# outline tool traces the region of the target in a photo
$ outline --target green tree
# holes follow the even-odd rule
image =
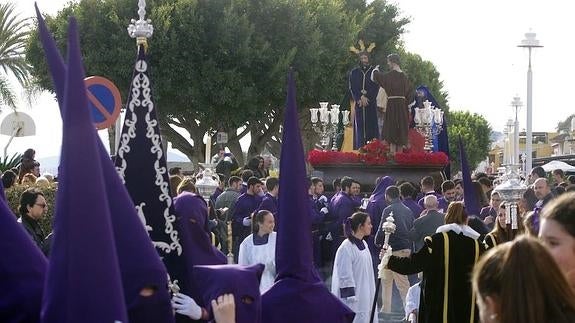
[[[440,81],[440,75],[433,63],[423,60],[420,55],[413,53],[402,51],[400,53],[402,61],[402,68],[408,76],[413,86],[416,87],[422,85],[426,86],[434,96],[440,106],[445,112],[449,112],[448,99],[448,94],[444,89],[443,81]]]
[[[571,121],[575,116],[575,114],[571,114],[573,115],[568,116],[565,120],[558,122],[556,129],[558,133],[565,132],[569,133],[572,131],[571,126]]]
[[[22,86],[27,87],[30,66],[26,62],[24,53],[29,30],[28,19],[21,19],[15,11],[13,3],[4,3],[0,5],[0,68],[4,71],[0,75],[0,103],[14,109],[16,108],[16,95],[13,88],[10,83],[8,76],[12,74]]]
[[[214,133],[219,130],[228,132],[228,145],[237,157],[242,156],[239,141],[249,133],[252,139],[248,154],[253,155],[261,152],[265,146],[275,154],[279,152],[287,70],[291,65],[295,68],[301,121],[305,144],[310,147],[314,138],[309,122],[309,109],[323,99],[342,103],[347,93],[347,73],[357,62],[357,58],[347,50],[363,34],[367,41],[376,41],[381,56],[399,47],[398,40],[408,19],[398,17],[398,9],[382,0],[369,2],[358,0],[148,0],[148,15],[154,26],[154,35],[149,41],[149,54],[153,91],[163,130],[174,147],[186,154],[194,161],[202,160],[204,148],[201,143],[206,130]],[[85,67],[88,75],[99,75],[109,78],[121,89],[128,89],[135,52],[134,44],[125,31],[127,22],[136,15],[133,0],[113,0],[107,1],[86,0],[64,7],[55,17],[46,17],[47,23],[64,53],[67,16],[74,15],[79,22]],[[34,66],[33,77],[42,88],[51,89],[51,83],[37,36],[34,30],[27,47],[27,59]],[[185,129],[185,136],[176,131],[173,126]],[[414,74],[420,70],[429,71],[414,64]]]
[[[450,141],[450,152],[452,172],[460,170],[460,162],[458,145],[457,144],[458,136],[461,135],[465,148],[470,168],[472,169],[476,168],[478,164],[488,156],[491,142],[490,135],[492,131],[491,127],[485,118],[479,114],[459,111],[450,111],[447,116],[448,126],[448,134]]]

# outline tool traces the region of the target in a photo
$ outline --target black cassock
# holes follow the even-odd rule
[[[412,256],[403,258],[394,256],[390,258],[387,268],[401,274],[412,274],[423,271],[418,321],[422,323],[434,323],[438,322],[451,323],[479,322],[479,317],[471,285],[471,275],[474,265],[485,250],[484,244],[473,238],[451,231],[437,233],[424,239],[425,245],[421,250]]]

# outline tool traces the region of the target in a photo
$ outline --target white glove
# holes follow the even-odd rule
[[[242,222],[243,226],[247,226],[247,227],[251,226],[252,222],[250,217],[246,217],[244,218],[243,218]]]
[[[187,316],[194,320],[199,320],[202,315],[202,310],[192,298],[184,294],[178,293],[173,296],[172,301],[172,305],[176,312],[176,313]]]
[[[388,272],[387,268],[386,268],[390,258],[392,255],[392,250],[391,246],[388,246],[384,253],[380,263],[378,266],[378,278],[383,279],[385,274]]]
[[[320,211],[320,213],[324,214],[324,215],[329,213],[329,211],[327,207],[323,207]]]
[[[329,241],[333,241],[333,236],[332,238],[331,232],[328,232],[328,233],[325,238],[325,240]]]
[[[324,195],[323,195],[319,197],[318,200],[318,201],[323,203],[327,203],[327,197]]]

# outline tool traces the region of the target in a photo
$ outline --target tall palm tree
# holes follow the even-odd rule
[[[30,67],[26,62],[24,53],[26,42],[29,32],[28,19],[23,19],[16,13],[14,4],[10,3],[2,3],[0,6],[0,98],[0,104],[16,109],[16,95],[12,87],[8,78],[11,73],[21,85],[26,88],[28,86]]]

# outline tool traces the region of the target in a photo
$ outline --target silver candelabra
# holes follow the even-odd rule
[[[340,113],[340,105],[334,104],[331,105],[331,109],[328,108],[329,104],[328,102],[320,102],[320,108],[310,108],[311,120],[313,129],[320,137],[320,144],[324,151],[328,149],[330,142],[332,143],[331,150],[337,150],[337,144],[336,140],[337,136],[341,134],[338,130],[338,126]],[[349,123],[349,111],[345,110],[341,111],[342,117],[342,122],[345,128]]]
[[[434,107],[430,101],[427,100],[423,102],[423,108],[416,108],[415,111],[414,122],[415,122],[417,131],[425,137],[425,145],[424,149],[428,152],[431,152],[433,148],[433,137],[439,135],[443,129],[443,115],[444,113],[441,109]]]

